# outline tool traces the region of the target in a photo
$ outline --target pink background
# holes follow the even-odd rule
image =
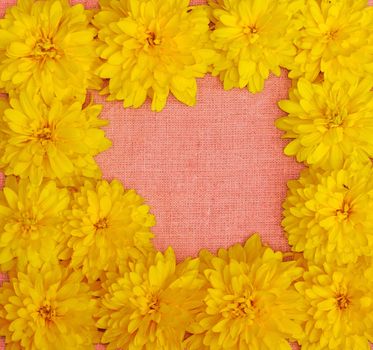
[[[277,101],[286,98],[290,84],[284,71],[281,78],[271,78],[267,81],[264,93],[253,95],[244,90],[224,91],[218,79],[209,76],[199,81],[198,100],[196,108],[186,107],[171,97],[162,113],[151,113],[149,101],[140,109],[123,109],[120,102],[105,103],[102,118],[110,120],[110,126],[106,128],[107,135],[113,142],[113,147],[97,158],[106,179],[120,178],[127,188],[134,188],[146,199],[157,219],[155,245],[161,250],[172,244],[180,260],[190,255],[195,256],[201,248],[208,248],[214,251],[219,247],[226,247],[237,242],[243,242],[252,232],[259,232],[264,241],[276,249],[288,249],[281,226],[281,204],[285,197],[287,180],[297,177],[302,166],[282,154],[286,141],[280,140],[281,132],[274,127],[275,119],[284,114],[277,108]],[[6,7],[14,4],[16,0],[1,0],[0,9],[1,16]],[[96,0],[87,1],[78,1],[90,7],[98,5]],[[96,98],[96,102],[104,102],[103,98]]]
[[[289,82],[285,79],[269,79],[265,93],[254,96],[243,90],[224,92],[217,78],[207,77],[199,82],[198,102],[195,108],[185,107],[172,98],[163,113],[152,113],[148,103],[139,110],[124,110],[119,103],[106,103],[103,116],[111,121],[106,133],[113,142],[113,148],[97,157],[107,179],[120,178],[128,188],[134,188],[145,197],[157,219],[155,230],[157,247],[164,250],[169,244],[173,246],[179,258],[197,254],[201,247],[215,249],[245,240],[251,232],[260,232],[264,240],[277,249],[286,249],[286,244],[279,224],[281,220],[281,203],[285,195],[287,179],[297,177],[300,167],[291,159],[283,156],[282,149],[285,143],[280,139],[280,132],[274,128],[274,119],[281,114],[276,105],[276,101],[287,96]]]

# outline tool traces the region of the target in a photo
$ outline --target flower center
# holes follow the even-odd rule
[[[244,297],[242,297],[237,299],[231,303],[223,309],[223,316],[228,316],[231,318],[235,319],[240,318],[244,318],[251,321],[254,319],[255,315],[255,308],[254,301],[249,297],[250,298]]]
[[[323,0],[321,1],[325,4],[331,4],[336,3],[340,0]]]
[[[38,309],[38,312],[39,316],[47,322],[49,322],[53,320],[56,315],[56,313],[54,309],[48,304],[46,304]]]
[[[347,114],[337,108],[334,109],[327,109],[326,113],[325,113],[327,121],[327,128],[329,129],[339,127],[343,125],[344,121],[344,116]]]
[[[34,216],[29,214],[30,213],[25,213],[23,214],[22,214],[20,219],[19,221],[21,225],[21,230],[23,234],[28,234],[32,231],[35,231],[36,229],[37,220]]]
[[[258,39],[259,38],[258,29],[256,25],[255,24],[253,25],[245,25],[243,28],[243,33],[248,36],[250,43],[255,43]]]
[[[257,25],[245,25],[243,28],[244,33],[247,34],[256,34],[258,31],[257,27],[255,26]]]
[[[71,193],[77,193],[79,191],[77,187],[73,186],[66,186],[66,189]]]
[[[352,208],[350,204],[344,199],[340,208],[336,210],[336,214],[337,218],[343,221],[349,218],[352,212]]]
[[[149,46],[154,47],[158,45],[160,45],[161,41],[156,35],[154,32],[149,31],[145,34],[147,34],[147,38],[146,40]]]
[[[41,37],[36,43],[34,47],[33,54],[36,59],[43,60],[43,61],[47,58],[60,58],[60,55],[57,48],[51,39],[49,38]]]
[[[329,31],[324,34],[326,39],[326,41],[332,41],[337,39],[338,34],[338,30],[331,30]]]
[[[159,299],[157,295],[149,295],[148,298],[149,302],[148,303],[148,312],[149,314],[154,313],[158,311],[159,311],[160,307],[160,303]]]
[[[94,226],[96,228],[96,232],[98,230],[102,230],[108,228],[109,225],[108,222],[107,218],[103,218],[99,220]]]
[[[350,299],[348,297],[346,294],[341,293],[336,296],[337,305],[340,310],[345,310],[351,303]]]
[[[53,132],[52,128],[48,125],[46,125],[36,131],[35,131],[33,136],[43,145],[44,145],[50,142],[51,141],[53,141]]]

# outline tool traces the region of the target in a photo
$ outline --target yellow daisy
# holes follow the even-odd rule
[[[359,82],[349,83],[345,81],[337,80],[333,82],[326,81],[313,84],[302,78],[290,93],[289,100],[279,101],[280,108],[290,114],[277,120],[276,126],[286,132],[283,137],[293,139],[286,147],[284,151],[286,155],[296,157],[299,162],[304,162],[308,165],[325,169],[341,168],[346,158],[355,152],[357,159],[364,161],[373,156],[373,104],[372,79],[364,79]]]
[[[29,349],[52,350],[90,350],[94,348],[93,342],[97,339],[97,333],[93,316],[95,312],[96,304],[92,298],[88,286],[83,282],[81,272],[74,272],[58,265],[45,265],[38,269],[29,267],[23,272],[18,272],[9,282],[5,282],[0,289],[0,335],[5,337],[6,349],[15,350]]]
[[[368,74],[373,75],[373,41],[369,40],[373,34],[373,12],[368,8],[366,0],[308,0],[302,10],[303,26],[295,40],[298,52],[289,76],[293,78],[304,77],[311,81],[315,80],[320,73],[324,73],[327,79],[334,80],[342,76],[347,80],[352,81],[357,77],[364,77]]]
[[[109,283],[105,295],[102,299],[97,326],[104,331],[102,343],[108,344],[107,349],[114,350],[118,348],[136,350],[184,350],[182,343],[186,331],[202,302],[204,293],[203,288],[204,284],[203,280],[199,278],[198,259],[191,260],[189,259],[180,264],[176,264],[174,252],[170,247],[164,254],[159,252],[147,260],[139,260],[130,267],[127,272],[120,274]]]
[[[340,350],[353,349],[370,350],[369,343],[373,338],[373,269],[366,269],[360,264],[337,267],[333,264],[325,264],[321,266],[310,266],[309,270],[304,275],[304,282],[297,283],[296,287],[303,296],[307,304],[307,319],[304,324],[305,336],[300,342],[303,350],[326,350],[333,349]]]
[[[189,1],[163,0],[100,0],[101,10],[94,18],[93,24],[98,27],[100,40],[99,55],[105,61],[98,70],[99,76],[109,80],[107,88],[103,93],[109,93],[109,100],[123,100],[124,107],[141,107],[148,95],[152,100],[152,110],[159,111],[163,109],[166,103],[169,93],[173,94],[178,100],[188,105],[194,105],[196,101],[196,78],[203,77],[206,72],[213,52],[205,47],[208,41],[209,21],[205,7],[201,6],[189,7]]]
[[[151,239],[153,236],[149,229],[155,224],[154,216],[149,213],[149,207],[144,204],[144,199],[133,190],[125,190],[120,182],[115,180],[110,183],[104,180],[96,182],[86,181],[83,187],[73,195],[71,210],[66,213],[66,224],[64,230],[68,236],[67,244],[71,251],[71,266],[75,268],[82,268],[83,272],[91,283],[101,277],[104,271],[114,271],[117,264],[123,262],[129,257],[134,258],[139,254],[138,250],[147,251],[152,249]]]
[[[0,167],[4,169],[5,175],[16,175],[22,178],[29,177],[37,182],[44,177],[61,179],[65,177],[80,175],[97,178],[102,175],[93,157],[110,147],[111,143],[106,139],[103,131],[98,128],[108,123],[98,118],[102,105],[89,105],[84,109],[80,102],[66,103],[66,104],[54,98],[50,105],[45,104],[39,95],[33,95],[28,92],[22,92],[19,97],[10,100],[11,108],[4,111],[2,127],[5,134],[5,148],[0,161]]]
[[[244,246],[237,244],[227,250],[220,249],[216,257],[206,251],[201,251],[202,266],[207,267],[202,271],[208,283],[208,293],[204,300],[204,307],[190,331],[193,335],[187,339],[187,349],[192,350],[216,349],[223,350],[271,350],[275,349],[284,350],[291,350],[290,346],[286,339],[299,339],[302,335],[300,324],[304,312],[302,300],[294,288],[293,283],[302,276],[303,270],[295,261],[283,261],[283,256],[281,252],[275,252],[269,248],[262,245],[259,235],[255,234],[248,240]]]
[[[96,34],[95,29],[89,25],[91,14],[80,4],[71,7],[68,0],[18,0],[18,4],[7,9],[5,18],[0,20],[0,88],[13,95],[18,93],[26,88],[31,90],[33,94],[40,92],[45,100],[49,102],[54,95],[61,99],[77,98],[82,101],[85,97],[87,88],[100,88],[99,79],[92,74],[98,63],[98,58],[95,53],[96,45],[94,38]]]
[[[63,189],[58,189],[54,181],[46,182],[40,185],[33,185],[27,180],[18,180],[13,177],[8,177],[4,188],[0,193],[0,270],[3,272],[9,271],[15,265],[21,268],[28,263],[32,266],[36,267],[40,267],[43,262],[49,261],[56,262],[58,253],[63,253],[63,247],[58,248],[58,244],[62,242],[63,238],[61,234],[63,219],[62,212],[66,210],[69,202],[69,197],[67,191]]]
[[[247,87],[249,91],[254,93],[259,92],[263,89],[265,81],[271,72],[278,76],[281,74],[280,67],[287,67],[296,53],[295,48],[292,43],[290,34],[293,24],[290,19],[297,6],[290,6],[290,1],[250,0],[210,0],[209,3],[212,8],[212,20],[214,29],[211,38],[218,54],[213,66],[213,75],[219,75],[224,84],[224,89],[230,89],[236,87]]]
[[[288,237],[289,242],[295,252],[303,252],[306,259],[313,262],[320,263],[324,261],[340,264],[351,262],[356,262],[359,256],[373,255],[373,170],[371,164],[362,165],[356,163],[339,170],[327,171],[305,170],[299,180],[293,180],[288,182],[289,191],[286,200],[283,205],[284,209],[284,217],[282,224]]]

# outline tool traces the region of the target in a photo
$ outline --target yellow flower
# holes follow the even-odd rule
[[[98,27],[101,44],[99,50],[100,57],[105,61],[98,70],[99,76],[110,80],[108,86],[103,93],[109,93],[110,100],[124,100],[124,107],[140,107],[148,95],[152,100],[152,110],[161,111],[164,107],[170,92],[180,101],[188,105],[194,105],[196,100],[196,77],[203,77],[206,72],[213,52],[205,47],[208,40],[209,22],[205,7],[199,6],[189,7],[189,0],[176,1],[172,0],[100,0],[101,10],[94,18],[93,24]]]
[[[133,190],[125,190],[120,182],[115,180],[110,183],[106,181],[99,181],[95,183],[87,181],[79,191],[73,194],[72,209],[66,213],[66,224],[64,230],[68,236],[67,244],[71,251],[71,267],[81,269],[86,276],[91,283],[102,276],[102,272],[115,270],[117,264],[127,259],[138,255],[138,250],[147,251],[152,249],[150,227],[154,226],[155,222],[154,216],[149,213],[149,207],[143,204],[144,200]]]
[[[295,261],[284,262],[282,252],[276,252],[262,245],[259,235],[255,234],[248,240],[244,246],[237,244],[227,250],[219,249],[217,257],[203,250],[200,255],[202,266],[206,266],[203,272],[208,284],[208,293],[204,300],[204,309],[198,314],[196,323],[191,328],[192,336],[187,339],[187,349],[192,350],[216,349],[223,350],[271,350],[275,349],[284,350],[291,350],[286,338],[298,338],[302,336],[300,322],[303,316],[302,311],[303,305],[302,300],[293,286],[294,281],[302,276],[303,270]]]
[[[85,97],[87,88],[100,88],[99,79],[92,74],[98,63],[98,58],[95,52],[97,46],[94,40],[95,29],[89,25],[90,15],[81,4],[70,7],[68,0],[18,0],[18,5],[8,8],[4,19],[0,19],[0,88],[13,95],[27,88],[35,94],[39,91],[45,100],[49,102],[54,95],[61,99],[77,98],[82,102]]]
[[[198,259],[191,260],[189,259],[180,264],[176,264],[174,252],[170,247],[164,255],[159,252],[150,259],[139,260],[128,268],[127,272],[120,274],[109,283],[98,314],[100,318],[96,325],[105,331],[102,338],[103,343],[108,343],[107,350],[113,350],[118,348],[136,350],[180,350],[184,349],[182,342],[187,328],[190,324],[203,299],[204,292],[202,288],[204,284],[203,280],[198,277]]]
[[[373,110],[373,94],[371,90],[373,85],[373,79],[365,79],[359,82],[349,83],[345,81],[337,80],[333,82],[326,81],[317,84],[313,84],[303,78],[298,81],[297,87],[290,92],[290,98],[279,102],[280,108],[290,114],[277,120],[276,126],[286,132],[283,137],[293,139],[286,147],[284,151],[287,156],[296,156],[298,161],[328,170],[342,167],[346,158],[355,152],[358,159],[364,161],[373,156],[373,120],[372,116]]]
[[[90,105],[83,109],[80,102],[66,104],[54,98],[50,105],[45,104],[39,95],[32,95],[23,91],[18,98],[9,100],[12,108],[5,110],[2,124],[5,135],[5,149],[0,161],[0,167],[4,169],[6,175],[16,175],[22,178],[29,177],[37,182],[43,177],[52,178],[61,178],[77,175],[97,178],[102,175],[93,157],[111,146],[111,142],[106,139],[103,131],[98,128],[107,122],[97,118],[103,106],[99,105]]]
[[[69,201],[69,197],[66,190],[58,189],[54,181],[46,182],[40,185],[33,185],[27,180],[20,180],[19,182],[13,177],[8,177],[4,188],[0,193],[0,270],[4,272],[9,270],[15,266],[21,268],[28,264],[35,267],[40,267],[43,262],[47,261],[56,262],[58,253],[63,253],[63,247],[58,248],[58,244],[62,242],[63,238],[61,234],[63,221],[62,212],[67,208]]]
[[[5,135],[2,130],[3,128],[3,120],[2,116],[3,116],[5,110],[9,108],[9,106],[8,99],[3,96],[0,95],[0,160],[4,152],[6,142],[5,139]]]
[[[295,252],[303,252],[306,259],[312,262],[320,263],[324,261],[339,264],[351,262],[356,262],[359,256],[373,255],[373,170],[371,164],[362,165],[356,163],[339,170],[325,171],[305,170],[299,180],[293,180],[288,182],[289,191],[286,200],[283,205],[284,209],[284,218],[282,224],[288,237],[289,242]]]
[[[306,300],[307,306],[307,319],[304,325],[306,335],[300,342],[303,350],[326,350],[333,349],[340,350],[353,349],[366,350],[370,349],[368,341],[373,340],[373,269],[365,269],[361,264],[338,267],[328,264],[321,266],[310,266],[309,270],[304,275],[304,282],[297,283],[296,287]]]
[[[264,82],[272,71],[277,76],[281,75],[280,66],[287,67],[296,53],[289,34],[292,27],[290,20],[293,8],[288,1],[252,0],[210,0],[209,3],[212,8],[212,19],[215,29],[211,36],[214,46],[219,54],[214,62],[213,75],[219,75],[224,84],[224,89],[230,89],[236,87],[242,88],[246,86],[253,93],[260,92],[264,86]]]
[[[54,350],[90,350],[94,348],[93,342],[98,339],[93,316],[96,307],[88,287],[82,280],[82,274],[76,271],[74,272],[58,265],[44,265],[39,269],[28,267],[25,272],[18,272],[9,282],[5,282],[0,289],[0,335],[5,337],[6,349],[17,350],[27,349]]]
[[[373,68],[373,41],[368,39],[373,36],[373,18],[372,11],[368,8],[366,0],[308,0],[302,9],[303,23],[303,28],[299,31],[299,35],[295,40],[298,51],[292,70],[289,75],[292,78],[304,77],[311,81],[315,80],[321,71],[327,79],[332,80],[342,77],[349,81],[353,80],[357,77],[365,77],[368,73],[372,78]]]

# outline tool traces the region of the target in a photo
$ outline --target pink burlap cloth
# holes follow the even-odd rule
[[[201,248],[208,248],[214,251],[219,247],[227,247],[237,242],[242,242],[254,232],[259,232],[264,241],[276,249],[287,250],[288,246],[280,225],[281,217],[281,204],[285,197],[287,180],[298,177],[301,167],[296,161],[283,155],[283,148],[286,142],[280,139],[281,133],[274,126],[275,119],[284,114],[277,108],[277,101],[286,98],[290,84],[284,71],[281,78],[270,78],[266,83],[264,92],[254,95],[245,90],[224,91],[218,79],[209,76],[200,80],[196,108],[186,107],[171,97],[162,113],[152,113],[148,102],[140,109],[123,109],[121,102],[109,102],[104,104],[102,118],[110,120],[110,125],[106,129],[107,135],[113,142],[113,148],[97,157],[106,179],[120,179],[127,188],[135,188],[146,200],[157,219],[155,244],[160,250],[172,245],[179,260],[191,255],[195,256]],[[1,0],[0,11],[1,17],[6,7],[14,4],[16,0]],[[98,0],[85,0],[80,2],[90,7],[96,7]],[[103,98],[96,98],[97,102],[105,103]],[[194,4],[205,2],[196,0]]]

